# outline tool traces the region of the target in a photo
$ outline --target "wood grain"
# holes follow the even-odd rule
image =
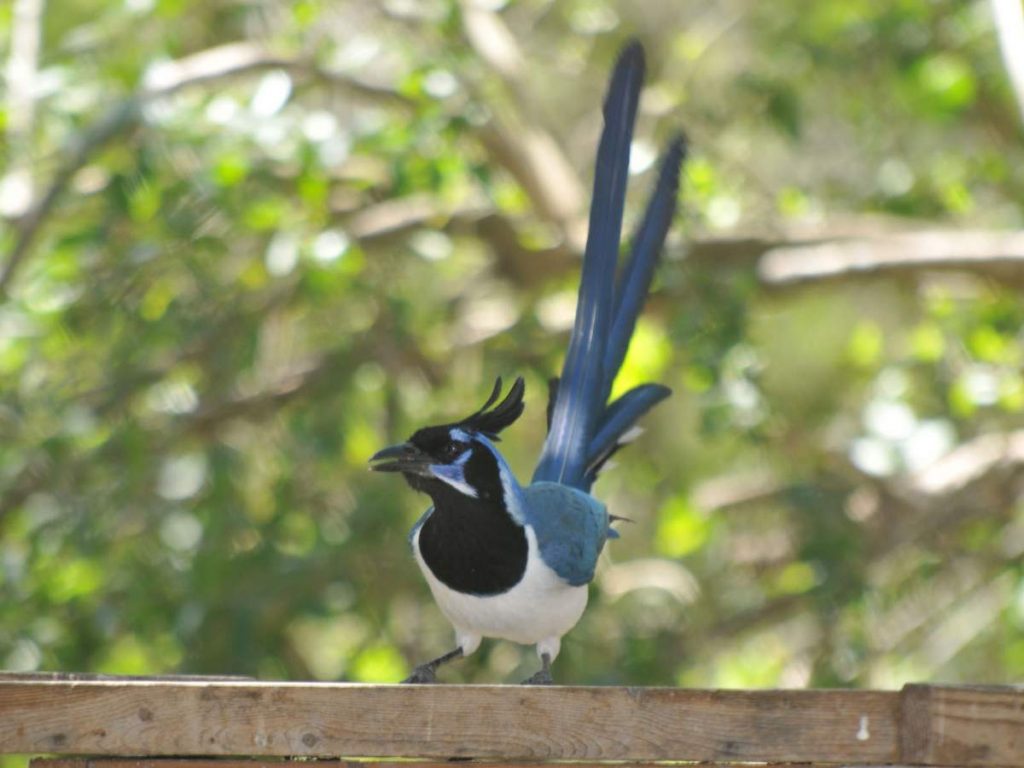
[[[201,681],[0,681],[0,752],[82,754],[109,756],[288,756],[416,758],[427,759],[473,758],[508,763],[560,760],[607,761],[809,762],[887,764],[900,762],[899,693],[859,691],[708,691],[680,689],[489,686],[382,686],[331,684]]]
[[[21,676],[0,674],[0,753],[90,754],[94,758],[37,761],[37,768],[266,768],[288,756],[445,760],[475,758],[512,768],[542,761],[654,763],[669,760],[713,762],[720,766],[744,762],[926,766],[1024,766],[1024,688],[907,686],[903,692],[837,691],[707,691],[679,689],[488,686],[368,686],[339,684],[273,683],[217,678],[105,679],[73,675]],[[354,768],[367,765],[334,760],[319,768]],[[260,760],[224,760],[224,758],[259,754]],[[374,768],[399,768],[403,765],[376,762]],[[417,768],[441,768],[438,764],[420,763]],[[196,756],[188,760],[160,756]]]
[[[287,758],[250,758],[246,759],[216,758],[112,758],[71,757],[67,758],[37,758],[30,761],[31,768],[287,768]],[[452,762],[420,762],[352,761],[328,759],[304,762],[316,762],[311,768],[453,768]],[[798,768],[912,768],[903,764],[891,765],[816,763],[800,763]],[[473,762],[465,768],[539,768],[537,763]],[[687,768],[752,768],[750,763],[704,763],[700,764],[689,764]],[[665,762],[628,762],[628,768],[666,768]],[[598,763],[575,762],[568,764],[573,768],[608,768],[608,764]],[[793,764],[785,763],[758,764],[755,768],[793,768]]]
[[[1003,766],[1024,766],[1024,687],[952,686],[907,685],[902,692],[902,716],[901,754],[904,761],[926,765]]]

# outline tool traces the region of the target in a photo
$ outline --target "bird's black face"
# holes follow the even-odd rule
[[[498,397],[502,380],[498,379],[492,395],[481,410],[459,422],[420,429],[411,436],[407,442],[380,450],[370,460],[375,471],[400,472],[412,488],[429,494],[436,504],[455,493],[464,498],[496,501],[502,499],[507,468],[491,442],[500,430],[515,420],[522,412],[523,382],[518,378],[502,403],[490,411],[486,410]]]
[[[370,459],[376,463],[372,469],[379,471],[400,472],[413,489],[429,494],[436,502],[454,492],[466,497],[483,500],[499,500],[502,496],[501,459],[487,439],[482,436],[450,425],[423,428],[414,433],[406,443],[383,449]]]

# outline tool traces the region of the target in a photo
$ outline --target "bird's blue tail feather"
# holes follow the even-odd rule
[[[681,165],[685,151],[685,139],[679,135],[671,144],[662,162],[658,182],[650,199],[643,219],[633,238],[630,256],[616,285],[614,304],[614,319],[605,348],[605,370],[614,374],[622,365],[638,316],[646,298],[654,272],[675,208]],[[609,377],[606,384],[605,398],[610,394],[613,379]]]
[[[634,240],[632,252],[616,282],[616,274],[631,142],[644,71],[643,51],[638,42],[625,47],[615,67],[604,106],[604,128],[598,149],[591,214],[575,323],[561,379],[552,386],[548,435],[533,481],[555,481],[588,491],[600,467],[617,448],[624,434],[641,415],[671,392],[657,383],[641,385],[607,405],[612,385],[624,358],[674,211],[685,141],[680,137],[671,145],[662,164],[659,180]]]

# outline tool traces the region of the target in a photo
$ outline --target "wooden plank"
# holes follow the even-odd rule
[[[140,677],[136,676],[112,674],[57,671],[14,672],[0,671],[0,683],[10,681],[40,682],[45,681],[127,681],[144,682],[167,681],[172,682],[195,681],[201,682],[210,681],[250,681],[256,679],[251,677],[231,675],[160,675]]]
[[[116,758],[71,757],[67,758],[35,758],[30,761],[30,768],[288,768],[293,761],[282,758]],[[408,761],[394,762],[367,760],[317,759],[297,762],[315,763],[314,768],[453,768],[452,761]],[[463,768],[540,768],[538,763],[473,762]],[[630,768],[665,768],[666,764],[662,762],[631,762],[613,764]],[[568,763],[549,763],[555,766],[571,766],[575,768],[609,768],[607,763],[572,762]],[[750,764],[702,763],[682,764],[694,768],[702,765],[717,768],[750,768]],[[818,768],[823,765],[832,768],[841,768],[836,764],[812,763],[800,763],[798,768]],[[870,766],[857,763],[856,768],[910,768],[906,766]],[[758,764],[757,768],[769,768],[773,766],[794,766],[789,763]],[[465,762],[457,761],[455,765]]]
[[[1000,766],[1024,766],[1024,687],[994,686],[939,686],[907,685],[902,692],[902,759],[907,762],[928,765]]]
[[[154,756],[229,756],[233,755],[414,758],[429,759],[472,758],[510,763],[561,760],[591,761],[842,762],[881,764],[899,762],[899,693],[851,691],[705,691],[684,689],[496,686],[382,686],[335,684],[232,682],[59,681],[53,682],[0,681],[0,752]]]
[[[78,757],[74,758],[35,758],[30,761],[30,768],[293,768],[287,758],[261,758],[241,759],[219,758],[109,758]],[[334,759],[298,761],[316,763],[312,768],[453,768],[453,762],[416,762],[350,761]],[[800,768],[912,768],[903,764],[891,765],[808,763],[799,763]],[[538,768],[538,763],[517,763],[473,762],[464,768]],[[752,768],[750,763],[691,763],[682,765],[693,768]],[[640,762],[616,765],[631,768],[666,768],[666,762]],[[557,766],[570,766],[574,768],[608,768],[608,764],[579,762],[551,764]],[[794,767],[792,763],[758,763],[757,768]]]

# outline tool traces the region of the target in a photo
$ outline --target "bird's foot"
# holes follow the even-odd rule
[[[547,653],[541,654],[542,668],[529,678],[523,681],[522,685],[552,685],[554,682],[551,673],[551,656]]]
[[[549,669],[542,669],[533,675],[522,681],[522,685],[552,685],[554,682]]]
[[[461,646],[437,658],[419,665],[415,667],[412,675],[402,681],[402,684],[431,684],[436,683],[436,669],[442,665],[462,656],[463,652]]]
[[[437,682],[436,677],[436,664],[428,663],[416,667],[411,675],[402,681],[402,684],[433,684]]]

